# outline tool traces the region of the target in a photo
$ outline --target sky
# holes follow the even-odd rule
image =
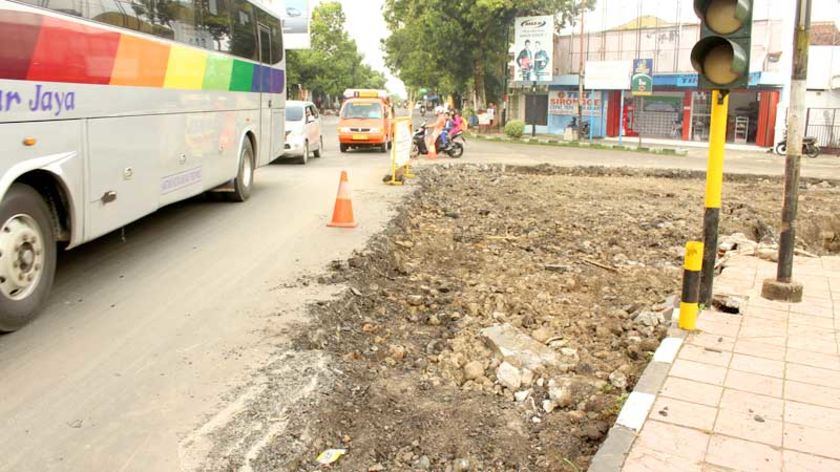
[[[693,1],[687,0],[597,0],[595,9],[586,15],[584,23],[585,31],[599,31],[615,27],[633,20],[639,16],[655,16],[670,22],[677,22],[677,18],[685,23],[695,23],[699,21],[693,9]],[[754,19],[761,20],[769,17],[776,18],[785,10],[792,10],[794,0],[754,0],[754,6],[755,14]],[[840,0],[812,0],[812,21],[834,21],[840,25]]]
[[[382,12],[384,0],[339,0],[342,5],[347,18],[346,27],[350,36],[357,42],[359,50],[364,56],[364,62],[375,69],[384,73],[388,80],[386,87],[391,92],[407,97],[405,85],[388,70],[384,63],[383,53],[380,47],[380,40],[388,36],[389,31],[384,20]],[[312,0],[313,5],[321,2],[318,0]]]
[[[406,96],[405,85],[386,68],[380,46],[380,40],[388,36],[389,32],[382,14],[384,0],[339,0],[343,7],[347,18],[346,27],[351,37],[356,40],[360,51],[364,56],[364,62],[384,73],[388,79],[387,87],[390,92]],[[617,26],[632,20],[639,15],[655,15],[667,21],[676,22],[678,18],[684,22],[698,22],[693,10],[693,2],[689,0],[597,0],[595,10],[587,14],[585,23],[586,29],[596,31]],[[840,25],[840,0],[813,0],[813,11],[812,20],[817,21],[834,21]],[[779,14],[773,13],[792,4],[792,0],[755,0],[756,20]],[[310,0],[314,6],[322,0]]]

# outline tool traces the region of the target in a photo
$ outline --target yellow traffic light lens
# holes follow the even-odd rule
[[[708,6],[705,13],[705,22],[707,27],[718,34],[725,35],[731,34],[739,30],[743,25],[743,21],[738,18],[737,10],[738,0],[713,0]]]
[[[732,69],[734,54],[732,47],[725,43],[721,43],[710,49],[703,59],[703,73],[708,80],[719,85],[725,85],[733,82],[741,76]]]

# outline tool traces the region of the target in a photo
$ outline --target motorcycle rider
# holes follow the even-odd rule
[[[454,123],[449,112],[447,112],[443,115],[445,116],[444,126],[440,133],[441,147],[440,151],[445,151],[449,148],[450,142],[449,138],[451,130],[454,128]]]
[[[429,147],[437,142],[437,140],[444,128],[446,124],[446,117],[444,114],[444,110],[442,106],[435,107],[435,112],[437,116],[437,119],[433,126],[433,131],[430,136],[431,140]]]
[[[454,137],[456,134],[462,131],[465,123],[463,118],[460,112],[456,110],[453,114],[454,115],[452,119],[453,125],[449,133],[450,138]]]

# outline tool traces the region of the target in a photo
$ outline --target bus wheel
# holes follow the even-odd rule
[[[245,202],[250,196],[253,182],[254,168],[254,153],[252,145],[249,139],[245,139],[240,154],[240,161],[238,173],[234,183],[234,191],[230,195],[232,201],[239,202]]]
[[[17,330],[33,319],[49,295],[54,277],[57,251],[50,210],[41,195],[28,185],[18,183],[11,186],[0,206],[0,331],[9,332]]]

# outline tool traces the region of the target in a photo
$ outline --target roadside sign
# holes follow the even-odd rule
[[[394,144],[393,143],[394,154],[394,162],[397,167],[403,166],[409,163],[412,143],[411,122],[409,119],[400,118],[395,121]]]
[[[385,181],[386,185],[403,185],[404,178],[410,178],[414,177],[410,170],[411,151],[413,142],[412,129],[412,123],[410,118],[402,117],[394,119],[393,126],[393,135],[391,155],[391,169],[390,178],[386,177]]]
[[[633,64],[633,68],[631,82],[631,92],[633,96],[651,96],[653,93],[653,59],[634,59]]]

